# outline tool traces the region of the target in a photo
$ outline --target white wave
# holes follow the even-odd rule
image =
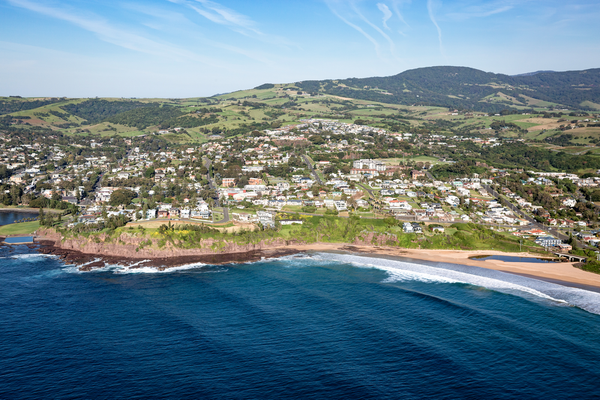
[[[600,314],[600,293],[561,285],[493,270],[475,267],[442,263],[438,263],[434,266],[381,258],[374,258],[363,256],[332,253],[315,253],[314,257],[322,260],[338,262],[351,264],[363,268],[376,268],[384,271],[389,275],[383,282],[388,283],[406,281],[419,281],[429,283],[460,283],[474,285],[501,292],[518,295],[533,296],[558,304],[575,306],[595,314]]]
[[[201,268],[207,265],[203,263],[192,263],[179,266],[166,268],[162,269],[155,267],[145,266],[147,267],[139,267],[138,265],[143,262],[147,262],[150,260],[145,260],[145,261],[127,266],[120,266],[121,268],[115,270],[115,273],[120,274],[151,274],[166,273],[170,273],[195,269]]]
[[[12,255],[5,258],[16,259],[24,260],[28,261],[30,260],[34,261],[35,259],[44,258],[58,258],[58,256],[49,254],[33,253],[31,254],[20,254]]]
[[[170,273],[201,268],[207,265],[203,263],[192,263],[174,267],[163,268],[151,266],[143,266],[142,264],[150,262],[152,260],[144,260],[128,264],[106,264],[102,267],[94,268],[88,271],[82,271],[80,268],[95,262],[101,261],[101,257],[80,265],[65,265],[62,270],[65,272],[78,274],[89,273],[93,273],[112,272],[119,275],[130,274],[147,274]]]

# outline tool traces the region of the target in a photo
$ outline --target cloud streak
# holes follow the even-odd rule
[[[427,6],[429,17],[431,21],[434,25],[436,28],[438,35],[439,46],[441,54],[444,55],[444,52],[442,38],[442,32],[440,27],[435,17],[433,8],[434,8],[433,0],[428,0],[427,5]]]
[[[257,24],[250,18],[218,3],[210,0],[195,0],[191,1],[185,0],[167,0],[173,3],[184,5],[195,11],[198,14],[212,22],[217,24],[226,26],[239,33],[247,35],[250,33],[261,35],[263,34],[256,28]]]
[[[387,25],[387,21],[391,18],[393,14],[392,13],[387,5],[383,3],[378,3],[377,6],[378,8],[383,14],[382,22],[384,27],[389,30],[390,30],[389,26]]]
[[[131,50],[155,56],[164,57],[171,57],[177,59],[186,59],[210,65],[216,66],[221,64],[207,57],[202,57],[194,53],[168,43],[160,42],[154,40],[143,36],[114,26],[95,15],[89,15],[85,16],[72,12],[65,11],[64,8],[55,8],[26,0],[8,0],[9,3],[22,8],[57,19],[68,22],[78,27],[96,34],[98,38],[109,43]]]
[[[390,51],[393,55],[395,51],[395,45],[391,38],[382,30],[374,24],[367,19],[353,3],[352,9],[354,10],[354,11],[359,17],[362,20],[375,30],[388,41],[390,47]]]
[[[358,25],[354,24],[342,16],[335,10],[333,8],[328,2],[327,4],[332,13],[341,20],[348,25],[360,33],[373,44],[378,57],[382,57],[380,48],[380,44],[371,36],[360,27]]]

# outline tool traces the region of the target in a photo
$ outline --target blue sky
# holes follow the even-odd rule
[[[506,0],[473,1],[469,0],[282,0],[278,1],[200,0],[132,0],[116,1],[94,0],[0,0],[0,95],[91,97],[182,97],[205,96],[254,87],[265,82],[286,83],[300,80],[394,75],[408,69],[439,65],[461,65],[498,73],[514,74],[539,70],[573,70],[600,67],[600,2],[593,0],[570,1]]]

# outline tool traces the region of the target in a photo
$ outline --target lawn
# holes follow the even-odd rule
[[[36,231],[39,227],[39,221],[33,221],[31,222],[17,223],[0,226],[0,235],[16,235],[31,234]]]

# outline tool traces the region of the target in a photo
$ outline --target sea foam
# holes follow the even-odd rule
[[[441,262],[428,265],[412,262],[345,254],[327,253],[315,253],[314,258],[320,261],[332,261],[351,264],[363,268],[374,268],[385,271],[389,276],[382,283],[389,283],[407,281],[419,281],[427,283],[462,283],[486,288],[491,290],[528,297],[533,296],[547,300],[557,304],[576,306],[594,314],[600,314],[600,293],[561,285],[521,276],[483,268],[445,263]]]

